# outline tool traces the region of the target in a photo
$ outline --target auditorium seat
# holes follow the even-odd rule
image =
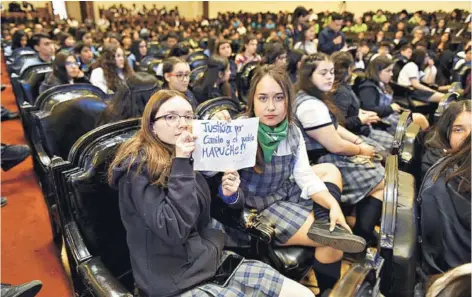
[[[385,183],[382,216],[378,249],[384,261],[381,276],[381,281],[380,285],[382,294],[386,296],[396,296],[413,297],[415,292],[416,279],[417,253],[417,236],[418,232],[415,181],[414,177],[410,174],[398,170],[398,164],[399,160],[398,156],[392,155],[387,158],[385,169]]]
[[[197,51],[199,52],[195,52],[189,55],[187,59],[187,63],[189,64],[191,70],[193,70],[197,68],[202,66],[206,66],[208,62],[208,57],[201,51]]]
[[[39,95],[39,88],[41,84],[44,80],[47,74],[51,73],[53,70],[53,66],[50,64],[41,64],[39,65],[34,65],[27,67],[29,68],[24,69],[19,78],[19,81],[22,88],[23,94],[23,100],[27,101],[31,104],[34,104],[34,102]],[[22,102],[18,102],[20,106],[24,103]]]
[[[258,65],[258,62],[249,62],[244,65],[238,73],[237,75],[236,82],[237,82],[238,96],[241,103],[247,104],[248,100],[247,96],[248,96],[250,85],[251,80],[254,74],[254,71]]]
[[[84,291],[91,290],[94,296],[131,296],[134,285],[131,269],[129,252],[126,240],[126,233],[121,220],[118,203],[118,192],[107,184],[106,177],[108,166],[119,145],[134,135],[140,126],[140,119],[131,119],[101,126],[84,135],[73,146],[66,161],[55,161],[56,165],[51,169],[54,173],[55,180],[60,188],[56,198],[59,206],[61,222],[74,284],[82,285]]]
[[[54,198],[56,194],[56,188],[50,171],[51,165],[51,159],[55,156],[65,159],[68,155],[71,148],[78,139],[89,131],[95,128],[99,118],[106,106],[101,98],[85,96],[57,103],[49,110],[39,110],[31,112],[31,127],[34,127],[31,132],[33,164],[35,172],[41,184],[41,188],[49,211],[55,206]]]

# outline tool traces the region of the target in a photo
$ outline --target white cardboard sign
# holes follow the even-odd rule
[[[197,120],[193,122],[193,134],[197,137],[195,150],[192,155],[194,160],[194,170],[199,171],[212,171],[223,172],[229,170],[238,170],[244,168],[252,167],[255,165],[257,150],[257,135],[259,122],[259,118],[251,118],[247,119],[232,120],[231,122],[216,120]]]

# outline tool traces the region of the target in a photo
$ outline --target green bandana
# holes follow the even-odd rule
[[[286,138],[288,129],[288,121],[286,118],[281,124],[274,128],[272,128],[261,123],[259,124],[258,131],[258,141],[263,153],[265,163],[270,163],[272,159],[272,155],[277,148],[280,142]]]

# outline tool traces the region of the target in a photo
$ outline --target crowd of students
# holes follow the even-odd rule
[[[406,11],[387,15],[381,10],[354,19],[352,13],[319,13],[298,6],[293,13],[219,13],[217,18],[190,21],[180,17],[177,9],[136,8],[130,10],[114,5],[105,10],[97,23],[27,21],[21,24],[2,23],[2,39],[9,44],[3,51],[9,56],[28,47],[37,52],[35,58],[26,60],[18,74],[31,65],[53,63],[53,72],[41,83],[40,92],[62,84],[91,83],[112,97],[100,121],[100,125],[137,116],[143,118],[140,131],[120,148],[109,169],[109,183],[119,190],[121,216],[127,232],[134,277],[140,296],[180,295],[189,296],[312,296],[311,291],[259,261],[244,260],[225,288],[210,282],[222,260],[234,254],[225,251],[225,235],[241,240],[240,231],[214,224],[209,211],[210,201],[216,197],[232,208],[254,208],[275,225],[275,243],[284,246],[301,245],[315,248],[314,268],[321,294],[329,291],[340,278],[342,253],[362,253],[378,239],[374,228],[381,218],[385,170],[381,162],[389,153],[402,107],[393,101],[392,82],[414,88],[413,98],[427,102],[439,102],[449,90],[453,81],[451,69],[463,69],[471,65],[471,19],[458,10],[450,14],[416,12],[411,15]],[[424,134],[423,183],[419,194],[422,200],[423,268],[430,275],[443,273],[470,261],[470,210],[470,184],[470,70],[461,102],[452,103],[434,127],[423,114],[413,113],[413,121],[420,126]],[[257,161],[255,167],[221,174],[193,172],[190,158],[196,144],[190,129],[196,107],[210,99],[224,96],[239,100],[238,73],[249,63],[258,63],[248,91],[246,117],[259,117]],[[191,68],[186,59],[199,47],[208,57],[201,77],[191,82]],[[142,66],[156,55],[164,59],[153,74],[142,72]],[[365,79],[356,89],[351,85],[352,77],[365,73]],[[229,112],[219,111],[211,119],[230,120]],[[437,216],[444,216],[450,223],[438,227]],[[345,216],[355,217],[355,223],[348,225]],[[134,23],[137,16],[145,22]],[[154,23],[146,22],[152,15]]]

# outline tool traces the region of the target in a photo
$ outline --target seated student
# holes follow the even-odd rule
[[[87,30],[88,29],[82,28],[84,29],[79,29],[76,34],[76,38],[78,42],[82,42],[89,47],[92,52],[95,58],[99,56],[99,52],[96,48],[93,43],[93,40],[92,33]]]
[[[140,62],[148,55],[148,48],[146,40],[140,39],[138,39],[134,41],[131,47],[131,53],[128,57],[128,62],[130,66],[134,71],[138,71],[139,69]]]
[[[429,58],[427,52],[422,49],[415,49],[412,54],[411,58],[407,64],[402,68],[400,72],[397,80],[398,84],[408,87],[411,86],[415,89],[413,92],[413,98],[423,101],[439,102],[445,94],[441,93],[434,90],[421,83],[423,81],[430,81],[430,78],[424,77],[424,72],[422,71],[426,65],[431,66],[429,62]],[[429,71],[430,75],[433,73]]]
[[[21,74],[24,70],[30,66],[35,65],[43,64],[52,63],[54,58],[55,53],[55,49],[54,44],[50,37],[44,33],[37,33],[39,34],[34,34],[30,40],[31,47],[39,54],[36,57],[25,60],[19,73]]]
[[[71,35],[67,33],[63,33],[59,38],[59,44],[60,48],[59,48],[58,52],[63,51],[72,52],[76,42],[74,37]]]
[[[170,57],[163,61],[163,77],[164,81],[162,89],[166,89],[178,91],[184,93],[186,98],[188,99],[194,109],[199,105],[194,95],[189,88],[190,73],[191,73],[188,63],[179,58],[175,57]]]
[[[472,108],[472,100],[462,100],[464,101],[454,102],[450,104],[441,116],[436,124],[431,127],[429,131],[425,134],[424,141],[424,148],[421,165],[422,176],[424,176],[431,166],[437,162],[440,158],[444,157],[447,152],[452,149],[456,149],[459,145],[459,143],[471,133],[471,124],[470,120]]]
[[[198,102],[201,103],[209,99],[223,96],[234,97],[229,81],[231,73],[229,65],[228,59],[220,56],[213,56],[208,59],[207,70],[201,78],[195,82],[195,86],[193,88],[193,92]]]
[[[76,54],[78,62],[80,63],[79,67],[82,72],[84,72],[85,76],[88,78],[90,77],[92,70],[92,65],[96,62],[94,58],[94,54],[89,46],[82,42],[78,42],[74,49],[74,53]]]
[[[175,46],[178,43],[179,39],[178,35],[176,33],[172,32],[171,31],[168,35],[167,33],[166,41],[162,43],[164,49],[165,48],[169,50]]]
[[[355,234],[362,236],[369,243],[374,242],[373,230],[381,215],[384,184],[384,175],[385,171],[381,164],[371,160],[375,153],[374,147],[367,144],[363,139],[352,133],[338,124],[337,116],[339,113],[329,97],[334,80],[334,64],[326,54],[318,53],[309,56],[302,62],[299,74],[298,92],[296,98],[296,115],[298,120],[303,128],[302,132],[306,143],[309,158],[312,163],[332,163],[340,170],[343,182],[341,201],[347,204],[356,205],[356,223],[353,230]]]
[[[108,177],[111,184],[118,189],[121,217],[128,235],[127,241],[129,247],[133,276],[140,296],[232,296],[266,296],[270,297],[313,296],[312,291],[285,277],[266,264],[253,260],[243,260],[229,280],[227,286],[216,285],[212,281],[218,268],[226,258],[238,255],[224,251],[225,233],[213,227],[210,211],[211,193],[205,178],[199,173],[192,170],[191,155],[195,148],[195,137],[188,131],[194,118],[194,112],[192,107],[179,91],[161,90],[152,96],[147,104],[143,114],[141,128],[134,137],[121,145],[109,169]],[[221,199],[232,208],[241,208],[245,201],[245,194],[238,189],[240,178],[237,172],[227,171],[221,180]]]
[[[349,131],[361,137],[370,144],[375,146],[377,150],[383,151],[390,149],[393,143],[393,136],[385,131],[374,129],[370,126],[381,119],[375,112],[367,111],[360,109],[360,101],[352,89],[349,83],[352,75],[352,70],[354,66],[354,61],[351,54],[347,52],[336,52],[330,58],[334,64],[335,70],[334,83],[331,92],[334,103],[344,118],[344,127]]]
[[[370,60],[371,61],[380,56],[386,57],[390,59],[393,57],[390,54],[390,42],[386,41],[382,41],[379,45],[379,47],[377,53],[372,56]]]
[[[394,136],[400,115],[403,110],[400,106],[392,101],[393,97],[393,93],[389,84],[393,75],[394,62],[386,57],[378,57],[378,58],[370,62],[366,74],[366,79],[359,87],[359,91],[360,107],[364,110],[375,112],[379,117],[386,120],[392,124],[386,130]],[[424,132],[429,127],[429,123],[424,115],[417,113],[413,113],[413,121],[420,126]]]
[[[152,95],[159,90],[157,77],[143,72],[138,72],[129,76],[125,83],[125,84],[120,85],[117,91],[113,96],[109,104],[102,115],[98,125],[101,125],[118,121],[142,116],[145,106]]]
[[[269,42],[264,45],[264,57],[262,61],[263,64],[273,64],[280,67],[284,68],[286,67],[287,51],[281,42]]]
[[[98,87],[107,94],[113,94],[118,88],[120,84],[123,84],[126,79],[134,72],[129,65],[127,60],[124,56],[123,49],[118,45],[110,44],[105,46],[98,61],[97,65],[98,67],[92,70],[90,80],[92,84]]]
[[[409,61],[413,52],[413,49],[411,45],[407,44],[405,44],[400,48],[400,52],[395,57],[395,59],[397,59],[401,61],[405,64]]]
[[[421,213],[420,220],[421,230],[422,270],[428,275],[432,275],[445,272],[460,265],[471,262],[471,144],[471,138],[470,133],[465,140],[464,138],[446,157],[440,160],[428,170],[421,187],[418,198],[421,202]]]
[[[297,76],[299,67],[300,67],[301,61],[304,56],[303,52],[299,50],[292,50],[288,53],[287,58],[287,74],[288,74],[290,78],[292,83],[295,84],[297,80]]]
[[[67,84],[71,84],[84,83],[90,84],[89,80],[79,68],[79,63],[76,58],[72,53],[66,52],[59,52],[56,56],[53,65],[53,72],[50,73],[40,85],[39,92],[42,93],[47,90],[55,86]]]
[[[4,48],[5,56],[8,57],[12,56],[15,52],[24,49],[28,48],[29,38],[25,31],[23,30],[18,30],[13,33],[11,45],[7,46]]]
[[[230,42],[227,40],[219,40],[216,44],[214,50],[214,55],[218,55],[228,59],[231,72],[230,78],[229,82],[232,88],[232,92],[236,94],[237,94],[237,85],[236,78],[238,69],[236,64],[232,58],[232,50]]]
[[[338,203],[342,186],[340,173],[333,165],[322,164],[311,167],[307,158],[305,145],[301,132],[293,120],[292,110],[294,95],[291,83],[284,69],[273,65],[265,65],[257,69],[252,80],[248,100],[247,117],[259,117],[258,138],[258,150],[255,167],[239,170],[241,182],[239,186],[244,194],[246,206],[257,210],[275,226],[275,244],[288,246],[297,245],[316,247],[314,267],[316,272],[321,294],[336,283],[340,276],[342,252],[360,252],[365,248],[365,242],[362,238],[352,235]],[[229,236],[239,239],[238,232],[230,228]]]
[[[241,53],[238,54],[235,59],[235,62],[238,68],[238,71],[247,63],[255,61],[256,62],[258,62],[262,60],[261,56],[257,54],[257,50],[258,42],[256,36],[252,34],[249,34],[244,37],[244,44]]]
[[[298,42],[294,45],[294,49],[302,50],[304,53],[308,55],[313,54],[317,52],[318,42],[318,41],[315,37],[314,27],[313,26],[303,25],[303,28],[301,33],[300,34],[300,41]]]
[[[367,67],[364,65],[368,64],[368,56],[370,49],[367,41],[363,40],[361,40],[357,48],[354,61],[355,65],[355,70],[363,70]]]

